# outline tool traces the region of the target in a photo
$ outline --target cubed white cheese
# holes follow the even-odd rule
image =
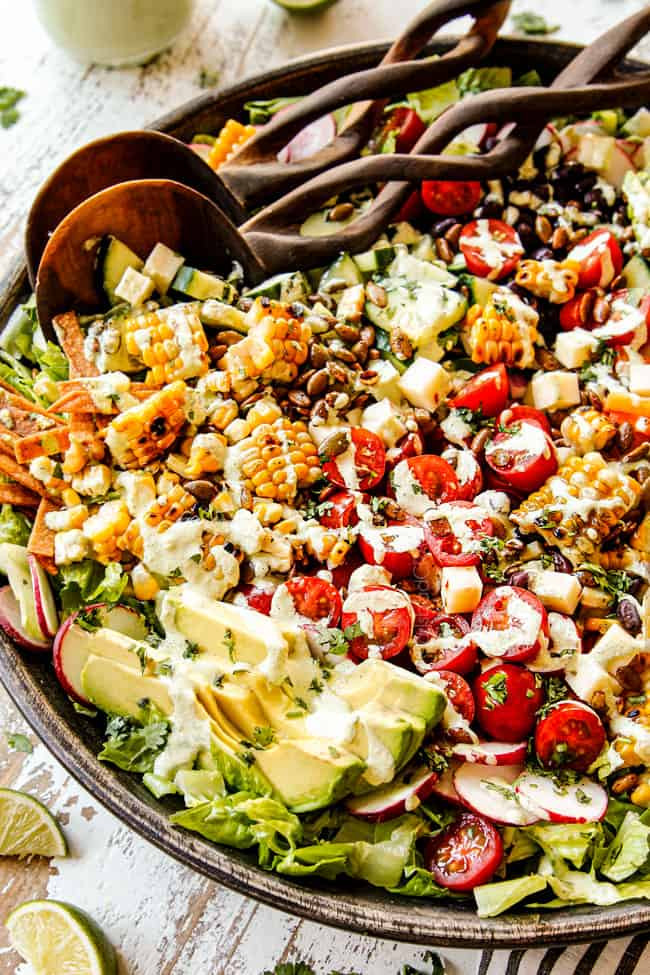
[[[55,561],[56,565],[67,565],[84,559],[90,554],[90,543],[81,530],[77,529],[73,529],[68,531],[58,532],[55,536],[54,542],[55,554]]]
[[[629,379],[630,391],[641,396],[650,396],[650,364],[646,363],[635,363],[630,366]]]
[[[566,369],[578,369],[591,360],[599,345],[598,339],[585,329],[576,328],[570,331],[560,331],[557,336],[554,349],[555,356]]]
[[[363,284],[358,284],[348,287],[343,291],[337,306],[337,316],[340,320],[344,320],[355,322],[359,321],[365,305],[365,289]]]
[[[578,604],[582,590],[582,586],[576,577],[568,573],[562,573],[549,570],[542,570],[529,574],[529,588],[540,600],[546,608],[560,613],[573,614]]]
[[[408,368],[399,380],[398,386],[408,401],[414,406],[432,411],[436,410],[449,392],[451,385],[449,375],[445,369],[437,363],[425,358],[418,357]]]
[[[379,359],[372,362],[372,368],[377,377],[375,382],[368,387],[368,391],[373,395],[376,400],[381,400],[388,398],[396,402],[400,402],[401,396],[399,385],[400,374],[393,364],[387,360]]]
[[[569,371],[556,370],[535,375],[531,383],[532,400],[535,408],[543,410],[553,410],[564,409],[580,403],[580,393],[578,375]]]
[[[408,432],[401,411],[392,401],[387,399],[370,404],[364,409],[361,419],[361,427],[371,431],[379,436],[386,446],[392,447]]]
[[[154,290],[154,281],[148,276],[143,274],[131,267],[127,267],[122,276],[119,283],[115,289],[115,295],[127,302],[132,306],[138,306],[142,304],[150,297]]]
[[[143,267],[143,274],[149,277],[154,283],[156,288],[161,295],[166,293],[174,277],[185,261],[182,256],[161,243],[157,243],[149,255]]]
[[[443,607],[446,613],[469,613],[475,610],[481,599],[483,585],[479,574],[475,566],[465,566],[461,567],[443,567],[441,577],[441,592]]]
[[[112,481],[112,473],[110,468],[104,464],[95,464],[87,467],[79,474],[72,478],[71,486],[79,494],[91,497],[100,497],[108,493],[111,487]]]
[[[582,592],[581,597],[581,603],[584,608],[597,609],[605,609],[609,607],[613,601],[611,595],[603,590],[593,587],[585,587]]]

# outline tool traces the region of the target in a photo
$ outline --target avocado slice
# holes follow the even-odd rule
[[[173,705],[165,684],[156,678],[147,676],[109,657],[103,657],[90,654],[81,674],[81,681],[84,694],[98,708],[109,713],[137,719],[142,709],[144,701],[151,703],[163,714],[170,715],[173,710]]]
[[[427,730],[433,727],[441,718],[446,705],[446,698],[441,690],[423,679],[418,675],[410,673],[382,659],[368,658],[356,667],[353,672],[346,674],[345,679],[336,684],[335,691],[356,711],[375,701],[389,711],[400,712],[423,719]]]

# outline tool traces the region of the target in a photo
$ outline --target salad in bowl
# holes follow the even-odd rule
[[[644,110],[553,122],[517,175],[490,183],[425,182],[373,248],[317,270],[292,269],[252,287],[235,265],[229,278],[193,266],[163,242],[141,255],[113,236],[94,243],[106,309],[84,317],[71,310],[53,320],[60,347],[44,341],[31,300],[16,312],[3,333],[0,369],[0,568],[8,580],[0,595],[0,626],[27,652],[51,655],[58,679],[78,710],[107,723],[100,759],[140,776],[154,796],[175,796],[174,823],[219,844],[255,851],[261,867],[296,878],[348,876],[408,897],[474,899],[480,916],[492,917],[518,904],[542,909],[650,897],[650,267],[649,113]],[[407,151],[434,116],[459,97],[510,82],[507,70],[490,67],[390,107],[372,142],[373,151]],[[364,210],[375,189],[340,197],[305,222],[305,234],[328,233]],[[233,119],[217,137],[198,136],[193,145],[215,169],[255,130]],[[453,152],[485,152],[501,134],[487,124],[471,128],[449,148]],[[314,133],[294,139],[283,155],[293,161],[314,150]],[[281,105],[253,105],[255,125]]]

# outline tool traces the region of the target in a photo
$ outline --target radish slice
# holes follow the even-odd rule
[[[278,161],[285,163],[295,163],[308,158],[330,143],[336,135],[336,123],[333,115],[329,114],[316,120],[297,133],[294,137],[278,154]]]
[[[604,788],[589,778],[583,777],[571,784],[561,784],[556,777],[530,772],[524,772],[515,783],[515,791],[521,803],[533,812],[535,810],[542,812],[551,822],[574,823],[596,822],[603,819],[607,811],[608,797]]]
[[[523,807],[518,800],[513,786],[522,774],[522,765],[502,766],[488,769],[483,765],[465,761],[454,774],[454,785],[462,801],[477,813],[499,824],[519,826],[530,825],[543,817]]]
[[[540,650],[538,654],[531,660],[527,662],[527,666],[531,671],[539,673],[557,673],[565,670],[569,662],[573,662],[582,650],[582,641],[574,620],[563,614],[549,611],[548,618],[550,640],[549,645]]]
[[[513,765],[518,765],[524,762],[527,750],[527,741],[515,743],[488,741],[481,741],[475,744],[460,743],[453,746],[453,754],[471,763],[496,766]]]
[[[349,812],[353,815],[371,822],[381,822],[391,819],[415,808],[432,793],[439,774],[424,766],[419,768],[402,772],[398,778],[388,785],[369,794],[348,800],[346,806]]]
[[[102,612],[101,620],[102,626],[109,628],[137,640],[143,640],[147,635],[147,628],[143,617],[133,608],[121,605],[117,605]]]
[[[48,652],[51,647],[51,642],[48,638],[41,641],[36,640],[26,632],[22,624],[20,608],[18,602],[13,594],[11,587],[7,585],[0,589],[0,626],[9,638],[25,649],[40,653]]]
[[[46,637],[54,638],[59,628],[59,618],[50,583],[47,574],[34,555],[28,554],[28,561],[34,596],[36,615],[40,629]]]
[[[436,796],[447,801],[463,805],[462,801],[454,785],[454,774],[460,763],[452,761],[442,775],[433,783],[432,793]]]

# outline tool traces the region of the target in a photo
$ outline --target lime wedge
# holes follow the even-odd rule
[[[306,14],[310,14],[324,9],[337,1],[335,0],[273,0],[276,4],[291,13]]]
[[[22,792],[0,787],[0,855],[11,856],[39,855],[47,857],[67,855],[67,847],[65,839],[57,822],[44,805],[32,796]]]
[[[117,961],[115,951],[99,927],[87,914],[75,907],[63,902],[42,900],[24,902],[11,913],[6,922],[12,946],[31,966],[36,975],[117,975]]]

